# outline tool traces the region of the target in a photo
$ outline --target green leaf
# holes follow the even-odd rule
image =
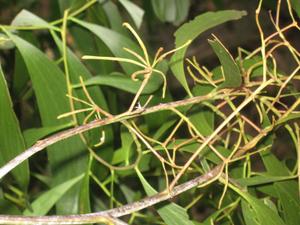
[[[226,80],[217,88],[231,88],[238,87],[241,85],[242,81],[242,76],[239,70],[238,66],[229,52],[216,36],[214,36],[214,40],[209,40],[209,43],[212,47],[215,53],[218,57],[223,69],[224,79]]]
[[[31,128],[24,131],[23,134],[26,144],[27,148],[28,147],[32,145],[37,141],[51,134],[74,125],[73,123],[65,123],[67,124],[63,124],[56,126],[45,127],[37,128]]]
[[[275,212],[261,201],[261,200],[257,199],[249,194],[245,192],[240,192],[240,193],[245,200],[242,200],[243,213],[246,224],[247,225],[259,225],[263,224],[274,225],[285,225],[285,224],[276,212]]]
[[[127,202],[134,202],[136,198],[139,193],[140,192],[137,192],[134,188],[134,190],[129,187],[128,186],[124,184],[120,184],[120,186],[119,186],[123,194],[126,199]]]
[[[134,141],[132,137],[132,136],[128,130],[122,130],[121,133],[122,147],[114,151],[113,157],[112,160],[112,164],[114,165],[125,162],[129,162],[129,159],[133,152],[131,146]]]
[[[300,18],[300,1],[298,0],[291,0],[291,3],[292,7],[296,12],[299,18]]]
[[[0,210],[1,214],[20,215],[22,214],[18,208],[12,203],[11,202],[6,200],[2,198],[0,198]]]
[[[191,116],[190,114],[189,119],[196,128],[201,134],[205,136],[209,136],[214,130],[214,112],[209,109],[209,108],[201,106],[195,106],[190,110]]]
[[[165,1],[155,0],[151,0],[152,7],[154,12],[157,17],[158,18],[163,22],[165,22],[168,17],[170,17],[169,14],[171,14],[167,12],[167,10],[174,11],[174,4],[167,4],[169,3]],[[171,18],[170,18],[171,20],[173,19]],[[173,14],[175,13],[170,13]],[[167,7],[168,6],[170,7]]]
[[[256,214],[254,209],[244,200],[243,201],[242,199],[241,204],[244,220],[246,225],[261,225],[257,219],[256,218]]]
[[[128,0],[119,0],[119,1],[123,6],[131,17],[137,28],[140,28],[142,21],[144,13],[144,10],[142,9],[138,6],[132,2]]]
[[[184,208],[174,203],[169,203],[157,209],[158,213],[167,225],[194,225],[192,221],[190,219],[189,221],[189,216]],[[153,195],[158,193],[157,192],[146,180],[142,174],[139,170],[136,170],[138,176],[142,184],[144,189],[148,196],[149,196]]]
[[[99,0],[99,4],[94,4],[93,7],[89,7],[86,12],[86,16],[82,18],[91,23],[100,25],[111,29],[122,34],[129,35],[122,25],[123,22],[119,11],[115,4],[111,1]],[[104,42],[88,30],[83,27],[79,26],[71,26],[70,30],[75,41],[78,50],[87,55],[99,55],[112,56],[111,52]],[[91,69],[99,74],[108,74],[115,70],[116,63],[108,61],[99,61],[89,60],[85,62]]]
[[[24,61],[20,53],[16,48],[15,54],[14,65],[14,71],[12,85],[13,94],[22,101],[23,100],[25,101],[33,96],[33,92],[31,87],[29,87],[30,82],[30,78]],[[39,46],[39,43],[37,38],[34,33],[35,32],[22,31],[18,31],[18,36],[34,45],[35,47]],[[29,123],[31,122],[27,121],[25,121]]]
[[[202,153],[204,158],[216,164],[220,164],[222,161],[208,146],[203,149],[203,153]],[[228,157],[232,151],[220,145],[215,147],[218,152],[224,157]],[[234,169],[238,169],[238,166],[231,170],[234,171]]]
[[[202,14],[198,16],[193,20],[189,22],[182,25],[175,33],[175,43],[176,47],[181,46],[189,40],[193,40],[199,35],[205,31],[222,23],[232,20],[236,20],[241,18],[241,17],[246,15],[246,11],[227,10],[222,11],[214,12],[209,12]],[[178,80],[185,89],[190,96],[193,96],[189,88],[185,77],[184,68],[184,58],[187,47],[185,47],[174,54],[171,59],[171,68],[173,73]]]
[[[27,86],[30,79],[24,62],[22,57],[19,52],[20,51],[15,51],[14,68],[13,84],[12,89],[15,96],[17,96],[17,98],[22,99],[24,98],[24,93],[27,90],[28,86]]]
[[[70,32],[74,38],[74,44],[76,44],[76,50],[87,55],[98,55],[100,51],[102,53],[100,54],[107,56],[111,56],[111,54],[109,50],[106,46],[100,39],[96,37],[88,30],[83,27],[79,26],[72,26],[69,28]],[[114,69],[114,64],[113,62],[103,61],[98,61],[90,60],[85,62],[86,65],[94,71],[101,74],[106,74],[112,72]]]
[[[66,52],[69,71],[70,78],[71,82],[79,82],[80,75],[83,79],[88,79],[92,76],[85,66],[83,64],[68,47]],[[81,187],[79,205],[79,209],[80,213],[85,213],[90,212],[90,205],[89,182],[89,176],[87,175],[83,180]],[[92,97],[94,102],[98,105],[105,110],[108,110],[108,106],[106,100],[102,91],[99,87],[87,87],[87,90]],[[86,136],[88,144],[97,143],[99,139],[99,130],[95,129],[86,133],[85,137]],[[104,130],[107,136],[106,141],[108,143],[113,140],[113,135],[112,130],[110,126],[106,126],[103,130]],[[72,91],[74,95],[81,99],[85,99],[86,98],[85,94],[82,89]],[[56,44],[62,53],[62,43],[60,39],[52,31],[52,35]],[[82,124],[84,119],[84,115],[80,115],[77,119],[79,124]],[[84,108],[81,103],[77,103],[73,105],[75,105],[76,109]],[[103,151],[108,150],[109,146],[101,149]],[[86,172],[88,173],[88,168]]]
[[[42,194],[32,203],[31,204],[31,210],[27,209],[23,212],[23,215],[28,216],[41,216],[46,215],[49,211],[64,194],[84,177],[84,174],[82,174],[78,176],[64,182],[54,187]]]
[[[72,83],[78,83],[79,81],[79,77],[81,76],[84,80],[89,79],[93,77],[86,67],[84,65],[76,56],[70,49],[67,49],[67,59],[70,77]],[[108,106],[104,95],[102,91],[99,87],[88,87],[87,89],[89,93],[93,98],[94,102],[100,106],[105,110],[108,110]],[[62,44],[60,39],[53,33],[53,37],[55,42],[60,50],[62,51]],[[85,95],[83,91],[81,90],[76,90],[75,92],[78,96],[80,98],[84,99]]]
[[[92,76],[84,65],[76,56],[70,49],[67,49],[67,58],[69,71],[71,82],[79,83],[79,76],[82,76],[83,79],[88,79]],[[79,213],[86,213],[90,212],[91,208],[90,203],[89,185],[89,181],[90,177],[86,176],[83,180],[80,188],[79,203]],[[108,106],[105,98],[102,91],[99,87],[91,86],[86,88],[95,103],[105,110],[108,110]],[[113,132],[111,126],[104,126],[103,130],[106,136],[105,141],[107,145],[101,147],[101,154],[111,155],[112,147],[111,142],[112,144],[114,137]],[[94,143],[98,143],[100,134],[99,129],[94,129],[89,131],[84,134],[86,138],[88,144],[92,146]],[[87,99],[82,89],[76,89],[78,90],[73,90],[73,94],[82,99]],[[56,35],[52,33],[54,40],[61,51],[62,51],[62,44],[60,39]],[[80,115],[82,116],[78,116],[78,123],[82,124],[84,119],[84,115]],[[85,107],[80,104],[75,104],[78,109]],[[102,165],[96,164],[100,168],[103,169]],[[87,174],[90,167],[89,166],[86,171]],[[106,158],[107,162],[110,160]]]
[[[8,36],[2,33],[0,33],[0,49],[5,50],[11,49],[15,47],[14,43],[7,37]]]
[[[119,11],[118,8],[114,2],[110,1],[105,1],[107,2],[104,2],[103,6],[102,6],[110,25],[111,29],[120,33],[124,35],[126,35],[127,34],[125,29],[123,28],[122,24],[122,20],[123,20]]]
[[[292,113],[284,117],[279,118],[277,121],[276,125],[278,125],[288,122],[290,120],[292,120],[300,118],[300,113]]]
[[[265,152],[261,152],[260,154],[262,158],[263,162],[268,174],[274,176],[286,176],[290,175],[289,169],[285,166],[283,162],[279,161],[274,154],[270,151],[263,151]]]
[[[134,81],[129,77],[121,73],[117,72],[114,72],[108,75],[98,75],[89,79],[84,81],[85,86],[99,85],[103,85],[112,87],[131,93],[135,94],[139,89],[141,85],[142,81]],[[150,94],[158,90],[161,85],[163,81],[160,76],[151,76],[151,77],[148,83],[142,92],[142,94]],[[81,84],[76,84],[72,86],[75,88],[81,87]]]
[[[283,181],[274,183],[273,186],[277,194],[277,197],[282,207],[282,212],[284,216],[285,220],[288,225],[297,224],[300,219],[300,202],[297,183],[293,180]],[[276,157],[270,150],[266,152],[261,154],[262,159],[268,174],[275,176],[289,176],[290,174],[289,170],[283,162],[279,161]]]
[[[91,171],[92,157],[90,157],[89,160],[89,164],[90,166],[88,167],[83,179],[81,186],[79,198],[79,210],[78,210],[80,214],[86,213],[90,213],[91,211],[90,192],[90,178],[89,171]],[[87,223],[86,225],[88,225]]]
[[[176,122],[178,120],[174,119],[170,119],[172,120],[166,120],[155,132],[153,136],[153,138],[157,140],[161,138]]]
[[[270,195],[276,197],[281,205],[283,215],[287,224],[291,225],[299,222],[300,217],[299,212],[299,202],[300,202],[298,190],[298,185],[296,181],[292,180],[288,180],[286,181],[280,181],[275,183],[270,187],[265,187],[259,188],[259,190]],[[276,156],[270,151],[261,152],[260,154],[266,169],[266,173],[272,176],[290,176],[291,173],[287,167],[282,161],[278,160]],[[269,121],[265,119],[265,123],[268,125]]]
[[[263,59],[259,56],[253,56],[255,57],[244,59],[238,59],[240,60],[242,64],[242,69],[243,67],[245,71],[251,71],[250,75],[249,73],[250,79],[253,78],[257,77],[262,76],[263,72],[263,66],[260,64],[259,64],[262,60]]]
[[[0,64],[0,101],[1,105],[0,116],[0,130],[1,128],[0,137],[0,166],[2,166],[10,160],[21,153],[25,150],[25,145],[22,134],[20,129],[18,120],[15,114],[13,109],[13,105],[11,100],[7,85],[2,69]],[[19,184],[24,190],[27,188],[29,181],[29,168],[28,161],[21,164],[12,171],[12,173]]]
[[[239,202],[239,200],[236,201],[231,203],[225,206],[220,209],[219,209],[214,212],[208,217],[202,222],[204,223],[199,223],[199,225],[212,225],[212,221],[218,221],[217,218],[228,211],[229,210],[235,207]]]
[[[22,55],[32,82],[33,87],[36,97],[43,126],[58,126],[69,122],[69,120],[58,120],[57,117],[61,114],[70,111],[68,100],[65,95],[67,91],[64,75],[54,62],[50,60],[38,49],[29,43],[18,37],[10,33],[7,33],[14,42]],[[73,137],[60,142],[48,148],[48,156],[52,171],[54,175],[53,181],[53,185],[59,184],[67,179],[71,179],[86,171],[85,170],[87,160],[85,146],[77,135]],[[78,210],[78,203],[79,185],[75,185],[62,199],[57,206],[58,213],[76,213]]]
[[[137,52],[140,53],[141,50],[139,48],[132,40],[121,34],[115,31],[102,26],[86,22],[73,18],[72,19],[73,21],[78,24],[82,26],[90,31],[103,41],[105,44],[115,56],[125,58],[132,58],[132,56],[124,50],[122,49],[125,47]],[[126,74],[131,74],[140,69],[136,66],[126,63],[120,63]]]
[[[264,185],[263,185],[256,187],[257,190],[265,194],[275,198],[278,198],[278,195],[274,186],[273,183],[268,184]]]
[[[254,186],[271,183],[279,181],[281,181],[286,180],[291,178],[288,176],[271,176],[268,174],[261,174],[258,176],[248,177],[246,178],[236,179],[237,182],[243,186]]]
[[[40,18],[32,13],[24,9],[22,10],[21,10],[13,20],[11,24],[13,26],[25,26],[23,27],[30,26],[41,27],[47,29],[55,29],[55,27],[51,25],[44,20]]]
[[[282,209],[284,218],[287,225],[291,225],[298,224],[300,220],[300,202],[299,195],[297,187],[296,182],[292,182],[295,184],[284,182],[279,182],[274,184],[275,189],[278,195]]]
[[[176,11],[176,15],[174,23],[174,25],[178,25],[184,21],[188,16],[189,11],[191,3],[190,4],[190,0],[175,0],[175,4],[177,9]]]
[[[64,10],[70,7],[75,0],[57,0],[58,2],[59,7],[61,14],[62,14]]]
[[[248,221],[247,225],[262,224],[266,223],[266,222],[271,225],[282,225],[286,224],[283,221],[275,211],[266,205],[260,200],[254,197],[248,193],[240,190],[239,189],[234,187],[234,190],[242,196],[242,197],[248,202],[244,204],[249,204],[249,206],[244,206],[243,211],[244,216],[245,220],[249,220]],[[277,176],[284,175],[282,176],[286,175],[284,170],[283,173],[278,174],[274,173],[269,173],[269,174]],[[273,166],[279,166],[274,170],[280,170],[280,164],[274,161],[276,165]],[[270,166],[273,162],[270,162],[266,165]],[[285,182],[292,182],[290,181],[282,181]],[[244,214],[247,213],[246,215]]]
[[[178,205],[174,203],[170,203],[168,204],[163,206],[158,209],[157,210],[159,214],[167,225],[194,225],[194,223],[189,219],[189,215],[187,213],[185,209]]]
[[[163,126],[169,118],[170,117],[170,113],[166,111],[160,111],[154,113],[145,115],[144,117],[145,125],[145,129],[149,131],[150,132],[155,132]],[[158,91],[152,94],[152,96],[153,96],[151,100],[147,105],[147,107],[151,107],[157,105],[169,102],[172,102],[172,97],[169,91],[167,89],[166,95],[164,99],[161,98],[161,88],[160,91]],[[149,95],[145,95],[140,97],[140,99],[139,103],[143,106],[145,105],[149,98]]]
[[[197,123],[197,116],[194,116],[194,118],[192,118],[193,122],[196,122],[196,125],[200,132],[207,133],[211,132],[211,128],[207,128],[213,126],[212,121],[214,121],[214,117],[212,112],[208,112],[206,109],[204,113],[200,112],[201,116],[200,117],[205,119],[206,121],[205,128],[202,128],[200,123]],[[172,115],[168,117],[171,119],[165,119],[164,117],[164,123],[159,126],[154,135],[154,139],[159,139],[167,130],[171,128],[171,127],[177,120]],[[202,95],[208,94],[213,88],[210,87],[212,86],[200,85],[196,85],[194,89],[193,90],[193,94],[197,96]],[[182,113],[186,113],[193,106],[184,106],[186,107],[181,107],[182,109]],[[172,100],[167,100],[170,101]]]
[[[188,15],[188,11],[190,6],[190,0],[171,0],[167,1],[155,0],[151,0],[152,7],[155,14],[162,22],[170,22],[176,25],[184,21]]]

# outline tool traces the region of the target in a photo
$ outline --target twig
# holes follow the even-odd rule
[[[90,214],[78,214],[80,215],[58,216],[18,216],[4,215],[0,215],[0,223],[4,225],[4,224],[25,225],[40,225],[38,224],[47,225],[60,225],[65,224],[63,225],[72,224],[77,224],[98,223],[112,225],[129,225],[119,219],[106,216],[94,216]]]
[[[152,107],[146,108],[140,108],[131,112],[127,113],[120,114],[120,115],[102,119],[103,120],[95,120],[87,124],[79,126],[57,133],[39,141],[31,147],[27,149],[22,153],[20,154],[0,168],[0,180],[9,172],[24,161],[29,158],[33,155],[51,145],[58,142],[68,138],[95,128],[118,122],[121,122],[135,117],[152,113],[164,110],[168,110],[172,108],[193,104],[208,100],[217,99],[221,99],[225,97],[225,94],[218,94],[220,95],[213,94],[209,94],[204,96],[199,96],[183,100],[167,103],[157,105]]]
[[[132,213],[143,209],[156,204],[163,201],[170,199],[188,190],[197,186],[208,182],[216,177],[220,173],[222,169],[222,165],[218,165],[208,172],[198,177],[177,186],[173,188],[173,190],[169,192],[162,192],[135,202],[131,203],[112,209],[104,211],[92,213],[75,215],[53,216],[20,216],[4,215],[0,215],[0,224],[18,224],[22,225],[24,224],[28,225],[30,224],[34,225],[39,224],[48,224],[46,225],[55,224],[77,224],[96,223],[103,222],[104,220],[115,223],[116,225],[127,224],[115,218],[127,215]]]
[[[185,164],[173,180],[170,185],[170,189],[172,189],[176,184],[184,173],[192,163],[199,154],[213,139],[238,113],[256,97],[262,90],[273,82],[273,80],[271,79],[267,81],[262,83],[255,91],[238,106],[235,111],[228,116],[214,131],[202,144],[193,154]]]

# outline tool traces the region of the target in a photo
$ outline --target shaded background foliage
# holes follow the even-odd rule
[[[222,26],[217,27],[205,32],[193,42],[193,47],[190,47],[187,56],[196,56],[200,62],[212,68],[217,65],[218,61],[206,40],[210,38],[212,32],[217,35],[222,33],[222,41],[229,50],[233,49],[232,53],[236,55],[236,48],[242,46],[246,49],[250,49],[254,46],[258,46],[260,42],[257,35],[257,29],[254,16],[257,2],[253,1],[218,0],[214,1],[209,0],[207,1],[182,1],[187,2],[187,10],[188,14],[184,13],[177,18],[175,13],[179,10],[171,6],[169,10],[174,17],[169,19],[164,17],[164,9],[155,13],[150,1],[135,2],[145,10],[145,15],[141,29],[143,34],[143,38],[148,42],[154,52],[158,47],[163,46],[167,49],[172,48],[174,42],[173,35],[168,35],[175,32],[177,26],[182,22],[187,21],[204,12],[218,10],[231,9],[246,10],[249,15],[238,21],[229,22]],[[24,1],[9,1],[1,0],[1,24],[9,24],[21,9],[27,9],[44,19],[51,21],[60,18],[64,9],[72,6],[72,1],[36,1],[32,0]],[[268,18],[268,11],[271,10],[275,13],[277,0],[269,0],[263,2],[262,20],[263,26],[267,33],[272,31],[272,25]],[[49,37],[46,32],[41,31],[36,34],[39,41],[39,47],[45,50],[50,50],[47,52],[51,57],[54,54],[52,48],[54,44]],[[276,58],[280,57],[279,63],[281,68],[285,71],[291,70],[295,66],[285,62],[294,62],[291,60],[282,60],[291,56],[283,50],[279,50],[280,54],[276,52]],[[6,54],[3,63],[6,69],[12,71],[13,66],[8,66],[8,62],[14,62],[14,55]],[[101,12],[96,20],[100,24],[109,25],[104,11]],[[295,32],[291,31],[288,35],[290,41],[297,47],[300,47]],[[289,16],[286,10],[282,11],[281,18],[282,23],[288,23]],[[130,19],[120,4],[118,6],[123,17],[123,21],[130,21]],[[182,88],[173,79],[171,85],[174,85],[176,90]],[[93,22],[92,16],[93,12],[89,12],[88,19]],[[101,69],[93,72],[98,73],[105,69],[108,65]],[[93,49],[93,45],[89,45],[85,49]],[[75,1],[73,4],[76,9],[76,4],[81,5]],[[174,5],[175,1],[171,1],[169,5]],[[119,27],[119,31],[124,33],[123,29]],[[180,90],[172,94],[180,93]],[[74,40],[70,39],[71,45]],[[24,123],[28,120],[23,119]],[[12,79],[10,75],[8,79]]]

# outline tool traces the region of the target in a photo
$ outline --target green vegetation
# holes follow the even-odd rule
[[[259,1],[255,13],[242,10],[224,9],[225,3],[221,0],[207,1],[216,11],[198,12],[195,8],[198,3],[188,0],[153,0],[149,1],[111,0],[94,0],[42,1],[15,1],[15,5],[5,2],[2,7],[13,12],[20,10],[9,25],[0,24],[0,224],[119,224],[220,225],[238,224],[245,225],[297,225],[300,220],[300,162],[299,90],[300,70],[300,58],[299,43],[290,40],[291,34],[299,39],[299,26],[300,6],[297,0]],[[229,24],[234,24],[241,20],[249,20],[257,26],[254,42],[246,50],[241,46],[228,48],[223,39],[221,31],[211,35],[211,29]],[[195,51],[198,38],[210,32],[207,43],[214,56],[205,67],[198,59],[201,53]],[[42,18],[35,10],[39,2],[47,5],[48,18]],[[157,42],[163,42],[163,37],[170,41],[166,47],[157,47]],[[190,17],[191,12],[197,12],[197,16]],[[265,14],[270,7],[273,13]],[[266,26],[265,17],[271,26]]]

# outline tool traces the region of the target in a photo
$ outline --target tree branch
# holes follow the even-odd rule
[[[51,145],[58,142],[68,138],[87,131],[95,128],[100,127],[114,123],[119,122],[139,116],[148,114],[164,110],[169,110],[172,108],[193,104],[208,100],[217,99],[221,99],[225,97],[225,94],[221,94],[213,93],[215,94],[210,93],[210,94],[203,96],[199,96],[177,101],[161,104],[152,107],[146,108],[140,108],[130,112],[126,112],[122,114],[114,116],[99,120],[95,120],[87,124],[79,126],[57,133],[39,141],[31,147],[27,149],[22,153],[17,156],[2,167],[0,169],[0,180],[9,172],[24,161],[29,158],[33,155]]]
[[[186,191],[199,185],[202,185],[213,180],[217,178],[220,173],[222,169],[222,165],[218,165],[208,172],[198,177],[177,186],[175,186],[173,190],[169,192],[161,192],[152,196],[143,199],[136,202],[131,203],[112,209],[104,211],[92,213],[75,215],[53,216],[20,216],[4,215],[0,215],[0,224],[28,224],[48,224],[46,225],[55,224],[78,224],[95,223],[104,222],[113,223],[117,225],[121,225],[125,223],[115,218],[130,214],[137,211],[141,210],[158,203],[172,198]]]

